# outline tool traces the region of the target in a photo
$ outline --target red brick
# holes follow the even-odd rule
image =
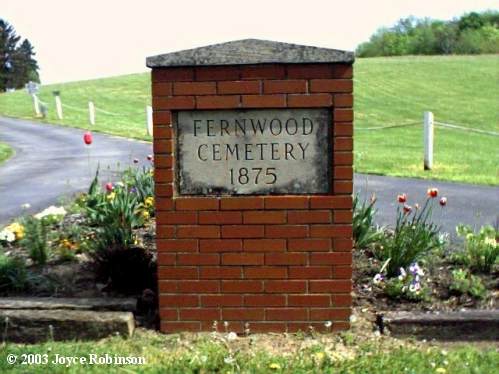
[[[334,140],[334,150],[337,151],[351,151],[353,148],[353,139],[350,137],[341,138],[339,137],[335,137]]]
[[[283,333],[287,331],[287,324],[284,322],[279,323],[271,322],[253,322],[249,324],[249,325],[251,333],[264,333],[271,332],[275,333],[278,332]]]
[[[351,266],[334,266],[333,269],[333,273],[332,278],[335,279],[351,279],[353,271]]]
[[[288,306],[304,306],[308,307],[313,306],[330,306],[330,295],[288,295]]]
[[[155,192],[155,196],[160,197],[169,197],[173,195],[173,187],[171,183],[164,184],[160,184],[156,183],[154,186]]]
[[[158,265],[173,265],[175,264],[176,256],[175,254],[167,253],[158,253],[157,260]]]
[[[180,309],[180,320],[209,321],[221,320],[221,313],[220,309],[216,309],[212,308],[209,309],[205,308],[197,308],[193,309]]]
[[[227,308],[222,310],[222,320],[227,321],[238,321],[259,320],[264,320],[264,309],[260,308]]]
[[[178,281],[178,292],[183,293],[218,293],[220,290],[220,282],[216,280],[210,281],[205,280],[199,281]]]
[[[243,295],[229,294],[227,295],[200,295],[200,301],[202,306],[213,307],[239,306],[243,306]]]
[[[351,166],[335,166],[334,169],[334,178],[337,179],[345,179],[349,180],[353,179],[353,167]]]
[[[277,224],[286,223],[286,211],[248,211],[243,213],[243,220],[244,224]]]
[[[156,167],[159,168],[172,168],[173,164],[173,157],[169,155],[155,155],[154,162]]]
[[[218,94],[259,94],[261,91],[261,81],[227,81],[225,82],[217,82],[218,90]]]
[[[352,299],[352,295],[350,294],[333,294],[332,297],[332,302],[333,306],[337,307],[346,306],[351,306],[353,301]]]
[[[197,216],[196,212],[184,212],[166,211],[164,212],[159,212],[156,216],[156,222],[159,224],[172,224],[176,225],[181,224],[197,224]]]
[[[198,225],[200,226],[192,225],[187,226],[177,226],[177,237],[180,238],[220,238],[220,226],[216,226]]]
[[[334,121],[337,122],[348,122],[353,121],[354,117],[352,109],[335,109],[334,112]]]
[[[222,238],[261,238],[265,236],[264,229],[264,225],[253,225],[249,226],[241,225],[227,225],[222,227]]]
[[[178,320],[178,313],[177,309],[170,309],[162,308],[159,310],[160,318],[163,320],[170,321],[174,321]]]
[[[200,252],[223,252],[242,251],[242,240],[232,239],[202,239],[199,244]]]
[[[277,108],[286,107],[286,95],[242,95],[242,106],[248,108]]]
[[[256,210],[263,209],[264,205],[264,199],[261,197],[230,197],[226,198],[222,198],[220,204],[220,210]]]
[[[232,108],[238,108],[240,105],[240,97],[237,95],[226,95],[224,96],[202,96],[196,97],[196,107],[199,109],[211,109]]]
[[[152,86],[152,96],[171,96],[172,94],[172,84],[171,82],[168,82],[164,83],[153,83]]]
[[[222,264],[225,265],[264,265],[264,254],[258,254],[236,253],[224,253],[222,256]]]
[[[353,182],[351,181],[334,181],[333,185],[333,189],[335,194],[352,194],[353,190]]]
[[[310,82],[310,92],[326,92],[337,93],[335,92],[344,93],[348,93],[352,92],[353,88],[353,81],[349,79],[312,79]]]
[[[307,253],[292,253],[287,252],[283,253],[265,253],[265,265],[305,265],[307,264],[308,257]]]
[[[170,169],[157,169],[157,167],[154,171],[154,179],[156,183],[168,183],[173,182],[173,171]]]
[[[249,307],[260,306],[265,307],[270,306],[274,307],[281,306],[285,306],[286,302],[286,296],[282,295],[248,295],[244,297],[244,305]]]
[[[347,137],[352,137],[353,135],[353,123],[351,122],[337,122],[335,123],[334,124],[334,136],[337,137],[342,137],[340,136]]]
[[[351,280],[311,280],[309,283],[309,293],[342,293],[351,292],[352,288],[352,284]]]
[[[157,197],[155,200],[155,204],[156,212],[163,211],[172,210],[174,205],[173,202],[172,198],[161,198]]]
[[[154,68],[152,71],[152,81],[153,83],[169,81],[192,81],[194,77],[194,70],[189,67],[173,67],[169,68]]]
[[[176,293],[177,291],[177,283],[179,283],[175,280],[165,281],[167,280],[159,280],[158,285],[159,289],[159,293]]]
[[[238,80],[240,77],[240,70],[238,66],[207,66],[205,67],[200,67],[196,68],[195,73],[197,81],[209,81],[232,80]]]
[[[327,253],[312,253],[310,259],[310,265],[348,265],[352,263],[352,257],[351,253],[345,252],[331,252]]]
[[[185,198],[179,198],[175,199],[175,206],[176,210],[217,210],[219,206],[219,201],[215,198],[191,197]]]
[[[351,314],[351,310],[346,308],[328,308],[326,309],[310,309],[310,320],[330,321],[341,320],[348,320]]]
[[[264,83],[264,94],[290,93],[306,93],[307,89],[307,80],[265,80]]]
[[[323,78],[331,78],[333,73],[332,65],[328,64],[298,64],[294,65],[287,65],[287,75],[288,79],[300,79]]]
[[[230,211],[224,212],[213,212],[207,211],[209,212],[199,212],[199,223],[202,224],[242,224],[242,216],[241,212],[234,212]]]
[[[311,209],[348,209],[352,207],[353,202],[351,196],[312,196],[310,199],[310,205]]]
[[[349,166],[353,165],[353,156],[352,152],[334,152],[333,157],[334,165],[338,165]]]
[[[340,78],[349,79],[353,77],[353,66],[350,64],[334,64],[333,67],[333,77],[336,78]]]
[[[308,313],[307,309],[303,308],[267,308],[265,318],[268,321],[285,321],[292,320],[290,321],[303,320],[308,320]]]
[[[299,281],[279,280],[269,281],[265,281],[265,292],[270,293],[305,293],[307,289],[307,285],[306,281]]]
[[[156,241],[156,243],[158,252],[196,252],[198,248],[198,241],[194,239],[160,239]]]
[[[177,265],[220,265],[220,258],[218,254],[208,254],[205,253],[201,254],[177,254]]]
[[[173,130],[171,126],[165,127],[167,126],[156,126],[156,124],[153,128],[153,135],[155,140],[158,139],[172,139],[173,135]],[[155,149],[159,149],[157,147],[157,145]]]
[[[351,210],[336,210],[334,213],[334,223],[352,223],[353,218],[353,214]]]
[[[288,251],[307,251],[311,252],[324,251],[331,251],[331,239],[290,239],[288,242]]]
[[[284,267],[276,267],[260,266],[255,267],[245,267],[244,272],[245,279],[282,279],[287,277],[287,269]]]
[[[153,112],[153,120],[154,126],[163,125],[168,125],[168,126],[172,124],[172,120],[171,111],[159,111],[155,109]]]
[[[288,95],[288,107],[326,107],[331,106],[333,102],[331,94],[310,94],[308,95]]]
[[[285,77],[286,72],[285,67],[281,65],[276,65],[269,64],[265,65],[247,65],[241,67],[241,79],[281,79]]]
[[[244,251],[253,252],[281,252],[286,250],[286,239],[245,239],[243,244],[244,248]]]
[[[195,109],[195,101],[194,97],[190,96],[166,96],[164,97],[153,97],[152,102],[153,100],[153,107],[156,109],[173,109],[171,110],[180,109]]]
[[[334,251],[348,251],[348,252],[352,251],[353,246],[354,246],[352,238],[335,238],[334,241],[333,247]]]
[[[271,225],[269,226],[265,226],[265,236],[268,238],[293,238],[308,237],[308,226],[304,225]]]
[[[199,277],[202,279],[237,279],[242,278],[242,267],[226,266],[224,267],[201,267],[199,271],[200,271]]]
[[[173,85],[173,91],[174,95],[211,95],[216,94],[216,82],[175,82]]]
[[[159,138],[159,134],[155,134],[157,135],[154,139],[153,142],[153,148],[154,154],[171,154],[173,151],[173,143],[172,139],[163,138]]]
[[[311,237],[335,237],[333,238],[342,237],[346,237],[348,238],[352,236],[352,225],[313,225],[310,229],[310,233]]]
[[[251,280],[231,281],[227,281],[223,280],[222,283],[222,292],[227,293],[256,293],[263,292],[263,283],[260,281]]]
[[[198,296],[196,295],[161,295],[159,296],[161,305],[167,305],[172,307],[179,306],[198,306]]]
[[[265,204],[265,209],[308,209],[308,204],[309,198],[305,196],[289,197],[291,196],[270,196],[264,198]]]
[[[331,211],[289,211],[288,214],[288,223],[293,224],[321,223],[331,223]]]
[[[174,267],[158,266],[158,279],[198,279],[198,267]]]
[[[161,322],[161,326],[160,328],[161,332],[168,333],[183,332],[188,331],[195,332],[199,332],[201,327],[201,326],[200,322],[173,322],[168,321],[164,322]]]
[[[336,108],[347,107],[353,107],[353,95],[351,94],[335,94],[334,97],[334,105]]]
[[[332,270],[331,266],[310,266],[306,267],[289,267],[288,276],[291,279],[324,279],[331,278]]]
[[[175,227],[171,226],[157,225],[156,230],[156,238],[159,239],[169,239],[174,237],[175,231]]]

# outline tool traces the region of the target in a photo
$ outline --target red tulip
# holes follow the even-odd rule
[[[136,158],[134,158],[133,161],[133,163],[137,163],[140,161]]]
[[[108,192],[111,192],[113,189],[114,188],[112,183],[110,182],[109,182],[105,184],[105,187]]]
[[[412,211],[412,207],[406,204],[404,204],[403,209],[404,213],[407,214],[411,212]]]
[[[404,192],[404,194],[398,195],[397,198],[398,202],[401,203],[405,203],[407,200],[407,196]]]
[[[438,189],[436,188],[430,188],[429,190],[428,188],[427,195],[432,198],[433,198],[437,197],[438,193]]]
[[[85,144],[87,145],[91,145],[93,141],[92,133],[88,131],[84,133],[83,139]]]
[[[442,197],[439,202],[439,203],[442,207],[446,205],[447,203],[447,199],[446,197]]]

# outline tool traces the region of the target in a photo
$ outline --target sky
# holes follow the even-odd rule
[[[393,25],[398,19],[412,15],[448,20],[467,12],[499,8],[497,0],[310,0],[303,1],[285,0],[189,0],[177,1],[143,0],[139,1],[117,0],[0,0],[0,17],[12,24],[19,35],[30,40],[35,47],[42,83],[50,83],[80,80],[147,71],[144,59],[149,56],[233,40],[248,38],[256,38],[339,49],[352,50],[360,43],[369,39],[370,35],[380,27]]]

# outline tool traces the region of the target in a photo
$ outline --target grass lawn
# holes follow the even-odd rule
[[[299,336],[267,335],[254,335],[249,338],[240,338],[231,341],[222,334],[215,338],[208,334],[163,335],[153,332],[141,330],[128,340],[120,337],[115,337],[96,342],[51,342],[33,345],[8,344],[0,347],[0,373],[48,373],[213,373],[368,373],[372,374],[429,373],[445,374],[490,373],[496,372],[499,362],[499,354],[492,346],[482,347],[470,345],[447,348],[402,342],[395,343],[387,341],[382,337],[369,342],[356,344],[348,333],[333,338]],[[87,365],[75,364],[68,366],[50,364],[56,354],[74,357],[87,357],[91,354],[116,356],[144,357],[145,365]],[[47,355],[48,364],[28,365],[6,363],[6,356],[13,353],[22,361],[22,354]]]
[[[12,156],[14,152],[12,148],[6,144],[4,143],[0,143],[0,164],[5,161]]]
[[[496,79],[499,56],[486,55],[482,56],[418,56],[383,58],[357,59],[355,65],[355,170],[359,172],[427,178],[480,184],[499,185],[497,168],[499,164],[498,137],[456,130],[437,128],[435,135],[434,171],[423,172],[422,116],[424,111],[433,111],[437,121],[492,131],[498,131],[497,103],[499,98],[496,86]],[[97,109],[95,130],[113,134],[147,140],[145,121],[145,106],[150,103],[150,74],[144,73],[103,79],[44,86],[38,97],[48,104],[48,122],[88,128],[87,102],[92,99]],[[0,95],[0,115],[24,118],[33,118],[31,98],[23,91]],[[60,90],[64,109],[64,120],[60,121],[56,119],[52,90]],[[405,124],[416,123],[415,126],[372,131],[362,129],[376,127]]]

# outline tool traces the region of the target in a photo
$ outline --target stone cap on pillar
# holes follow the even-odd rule
[[[354,60],[354,53],[347,51],[271,41],[255,39],[245,39],[174,52],[148,57],[145,64],[151,68],[162,67],[203,66],[240,65],[265,64],[277,64],[336,63],[352,64]]]

